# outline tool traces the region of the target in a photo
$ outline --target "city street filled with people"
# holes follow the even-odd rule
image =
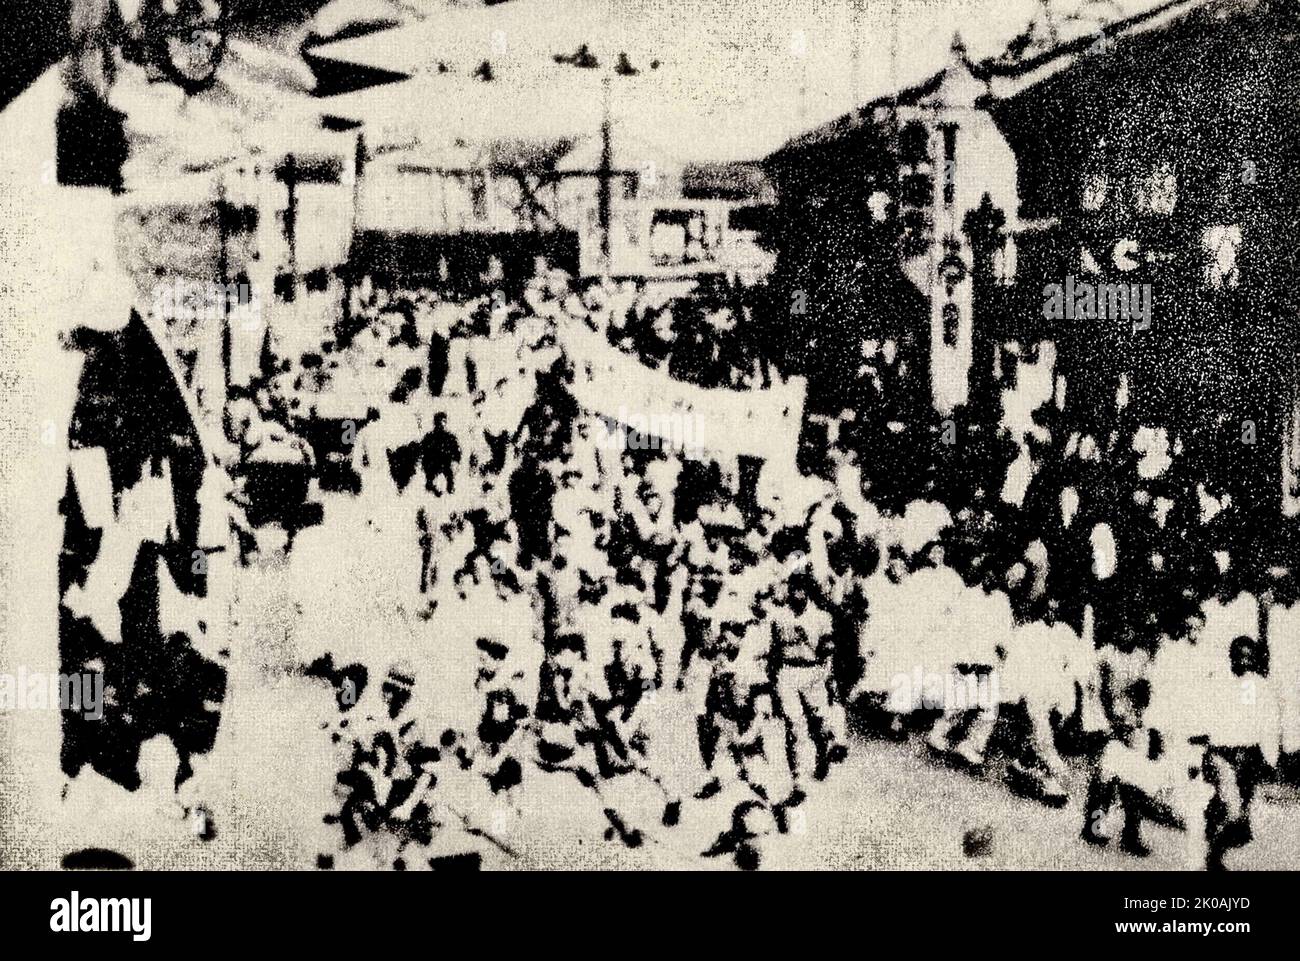
[[[917,499],[899,515],[880,512],[853,448],[832,442],[820,475],[791,460],[752,458],[710,426],[707,407],[693,414],[698,445],[629,427],[576,401],[592,366],[588,335],[618,350],[626,378],[665,377],[657,396],[672,396],[677,312],[698,317],[695,350],[724,371],[704,383],[739,394],[782,383],[727,341],[734,319],[725,307],[667,301],[642,284],[580,283],[542,263],[515,301],[499,289],[469,300],[443,300],[432,290],[358,286],[353,337],[311,362],[272,364],[251,405],[288,426],[322,416],[334,390],[356,407],[352,420],[331,412],[337,442],[303,457],[346,466],[354,481],[312,482],[308,499],[323,506],[319,522],[298,528],[288,519],[247,526],[249,557],[282,557],[296,615],[287,624],[307,673],[334,685],[340,712],[330,726],[338,754],[340,862],[385,851],[404,866],[437,836],[491,837],[490,854],[517,851],[531,809],[556,809],[555,791],[600,809],[609,843],[759,867],[767,847],[802,835],[830,773],[873,740],[921,761],[930,778],[997,783],[1013,803],[1076,811],[1075,846],[1146,856],[1157,833],[1166,863],[1213,867],[1251,838],[1252,798],[1290,799],[1278,754],[1296,706],[1259,666],[1254,597],[1206,604],[1194,644],[1169,642],[1153,653],[1098,643],[1089,610],[1081,628],[1012,611],[1018,587],[1043,575],[1024,561],[981,585],[944,560],[961,526],[942,505]],[[1227,706],[1250,695],[1248,721],[1215,725],[1182,705],[1188,685]],[[977,824],[951,839],[967,858],[987,857],[992,840]]]

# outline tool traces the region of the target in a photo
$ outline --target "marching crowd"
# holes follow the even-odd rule
[[[686,452],[658,438],[636,438],[576,403],[569,388],[581,371],[566,350],[565,329],[575,324],[603,334],[638,364],[681,380],[688,368],[702,385],[762,389],[771,374],[726,334],[736,318],[724,307],[688,307],[693,340],[679,340],[674,307],[641,288],[605,282],[579,290],[560,272],[540,270],[516,300],[499,293],[450,303],[427,289],[383,291],[364,283],[354,299],[354,332],[314,372],[280,368],[266,403],[307,413],[332,388],[366,400],[347,449],[360,489],[326,503],[325,527],[352,524],[355,570],[382,568],[374,594],[414,622],[420,666],[389,667],[389,681],[407,692],[396,711],[386,694],[396,769],[354,727],[341,821],[349,844],[385,824],[410,837],[412,804],[431,816],[448,765],[475,785],[483,805],[520,804],[531,770],[560,773],[597,795],[613,836],[633,848],[689,819],[694,807],[719,812],[702,853],[758,867],[766,835],[789,832],[814,785],[847,756],[850,712],[875,735],[899,739],[915,733],[943,760],[983,773],[1000,750],[1011,788],[1055,806],[1083,797],[1083,840],[1143,854],[1143,819],[1185,827],[1191,859],[1221,867],[1224,851],[1249,839],[1251,797],[1280,758],[1282,694],[1268,685],[1267,651],[1253,631],[1213,612],[1198,644],[1167,645],[1154,655],[1123,654],[1064,623],[1018,622],[1004,592],[968,585],[943,558],[947,511],[885,517],[870,502],[857,454],[831,437],[824,476],[724,452]],[[430,685],[428,711],[448,719],[446,731],[418,731],[403,707],[420,684]],[[471,691],[453,692],[445,676],[473,664]],[[1210,691],[1222,709],[1210,718],[1196,707]],[[1032,566],[1020,565],[1007,582],[1036,577]],[[1230,732],[1220,716],[1248,719]],[[311,551],[310,529],[293,550]]]

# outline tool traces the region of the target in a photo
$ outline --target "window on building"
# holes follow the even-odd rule
[[[959,339],[960,321],[960,311],[957,305],[953,303],[947,303],[943,306],[942,313],[943,328],[942,333],[944,345],[948,347],[956,347]]]
[[[1177,178],[1171,162],[1162,162],[1150,171],[1139,185],[1137,193],[1139,206],[1143,212],[1164,215],[1169,215],[1176,205],[1178,195]]]
[[[915,166],[929,159],[928,132],[924,124],[918,121],[910,121],[901,129],[899,143],[900,159],[906,164]]]
[[[1221,224],[1206,228],[1202,235],[1202,242],[1208,257],[1205,272],[1206,283],[1212,289],[1236,288],[1239,284],[1240,276],[1238,257],[1242,241],[1242,233],[1239,225],[1235,224],[1225,225]]]
[[[654,211],[651,218],[650,237],[651,253],[654,263],[661,266],[696,262],[710,258],[711,254],[707,245],[705,213],[702,209],[661,208]]]
[[[1104,205],[1110,190],[1110,183],[1103,173],[1091,173],[1084,179],[1081,203],[1084,210],[1093,211],[1100,210]]]
[[[890,198],[884,191],[876,190],[868,198],[867,205],[871,212],[874,221],[879,222],[886,220],[890,203]]]

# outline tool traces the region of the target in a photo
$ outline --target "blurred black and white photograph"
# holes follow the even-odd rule
[[[1300,14],[1292,0],[10,0],[0,90],[0,868],[12,871],[1260,871],[1300,869]]]

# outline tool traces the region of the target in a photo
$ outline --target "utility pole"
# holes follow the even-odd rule
[[[296,252],[297,190],[297,172],[295,155],[290,153],[285,158],[284,177],[287,193],[287,203],[284,232],[288,246],[289,258],[289,271],[291,282],[296,286],[298,274]]]
[[[601,232],[601,255],[604,272],[609,274],[611,246],[610,234],[612,211],[612,196],[611,183],[613,163],[610,106],[610,79],[607,73],[602,77],[603,99],[603,113],[601,127],[601,152],[598,197],[598,215]]]

